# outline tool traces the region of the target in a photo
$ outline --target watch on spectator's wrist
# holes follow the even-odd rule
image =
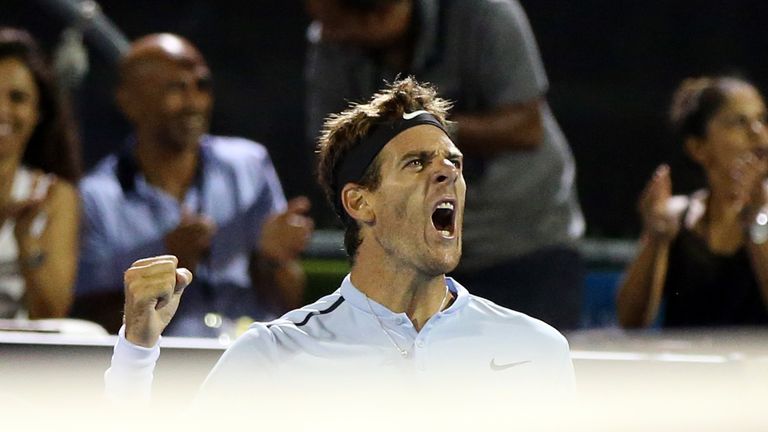
[[[285,262],[278,259],[276,259],[265,254],[261,253],[259,256],[259,260],[260,264],[266,268],[273,269],[277,269],[283,267],[285,264]]]
[[[40,250],[38,250],[28,256],[20,258],[20,263],[24,268],[29,269],[35,269],[43,265],[46,259],[46,253]]]
[[[755,215],[748,228],[749,237],[752,243],[760,245],[768,241],[768,213],[764,208]]]

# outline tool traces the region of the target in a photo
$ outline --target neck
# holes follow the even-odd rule
[[[712,189],[706,201],[706,206],[703,218],[702,233],[710,249],[714,252],[722,254],[731,254],[737,251],[743,244],[745,239],[741,213],[733,210],[733,199],[727,196],[727,192],[722,193],[716,189]]]
[[[170,149],[160,144],[143,140],[139,140],[136,147],[136,157],[140,168],[146,178],[147,182],[163,190],[180,201],[182,201],[187,191],[194,181],[199,159],[199,147],[194,147],[181,150]]]
[[[357,259],[351,270],[351,280],[354,286],[367,296],[395,313],[405,313],[418,332],[429,319],[429,318],[450,303],[450,294],[446,295],[446,289],[445,274],[435,275],[427,275],[412,267],[398,264],[386,259],[375,259],[365,256],[359,251]]]

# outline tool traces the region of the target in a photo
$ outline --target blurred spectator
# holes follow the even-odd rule
[[[665,164],[658,168],[642,193],[639,206],[644,226],[638,255],[628,269],[617,299],[620,324],[626,327],[644,327],[655,322],[663,299],[666,305],[662,325],[666,327],[721,326],[768,324],[768,218],[765,179],[768,168],[768,132],[766,128],[766,107],[762,96],[752,84],[733,77],[706,77],[685,80],[674,94],[670,114],[672,124],[690,158],[703,169],[708,187],[687,196],[672,196],[670,169]]]
[[[117,104],[136,131],[125,149],[106,158],[81,182],[84,210],[81,259],[73,315],[98,322],[114,333],[121,325],[123,270],[140,257],[168,253],[178,256],[180,264],[196,272],[195,282],[188,289],[184,301],[167,335],[214,336],[232,329],[235,321],[268,318],[271,314],[297,306],[303,299],[304,275],[297,259],[311,235],[312,221],[303,215],[309,210],[309,201],[301,197],[286,203],[281,186],[266,149],[261,145],[244,139],[206,135],[213,100],[210,71],[198,50],[183,38],[169,34],[157,34],[144,37],[135,42],[120,64],[120,81],[116,93]]]
[[[314,139],[326,114],[342,110],[348,101],[360,100],[380,88],[383,80],[393,81],[398,75],[409,75],[436,85],[442,95],[456,103],[452,119],[457,125],[453,138],[465,156],[465,174],[468,186],[464,231],[464,253],[456,276],[474,289],[472,293],[539,318],[562,330],[579,326],[584,263],[574,243],[584,232],[584,221],[576,198],[574,161],[569,147],[545,99],[548,83],[538,49],[523,9],[516,0],[306,0],[307,9],[314,21],[307,32],[311,45],[307,63],[308,95],[308,133]]]
[[[51,72],[34,40],[26,31],[10,28],[0,28],[0,318],[50,318],[66,316],[72,301],[72,286],[75,278],[78,247],[79,200],[75,186],[80,174],[79,146],[74,125],[67,107],[60,99],[61,95],[53,80]]]

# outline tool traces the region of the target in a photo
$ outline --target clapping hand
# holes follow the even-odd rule
[[[0,220],[11,219],[15,221],[14,235],[20,249],[24,251],[36,248],[35,244],[39,239],[45,227],[45,220],[39,218],[45,210],[45,205],[48,198],[51,187],[56,181],[56,177],[50,174],[46,175],[41,172],[35,172],[32,185],[32,191],[28,198],[21,200],[14,200],[6,204],[0,211]]]
[[[757,211],[765,205],[766,199],[763,182],[768,172],[768,165],[765,159],[758,157],[751,153],[749,153],[744,156],[734,160],[730,167],[729,173],[730,178],[729,187],[729,196],[730,200],[728,209],[731,216],[735,219],[740,217],[745,221],[751,221]]]
[[[164,240],[167,251],[172,255],[176,256],[181,266],[191,269],[194,271],[202,258],[209,252],[214,235],[216,231],[216,226],[213,220],[207,216],[193,213],[183,208],[180,224],[166,235]]]
[[[670,199],[672,195],[672,187],[671,183],[670,170],[668,165],[664,164],[658,167],[642,192],[638,205],[642,220],[644,232],[652,238],[662,240],[668,240],[674,238],[680,230],[680,219],[670,206]]]
[[[312,206],[306,197],[300,196],[289,201],[286,210],[282,213],[274,215],[267,220],[262,228],[260,243],[260,251],[261,255],[276,262],[282,263],[296,259],[307,246],[314,228],[314,222],[307,214]]]

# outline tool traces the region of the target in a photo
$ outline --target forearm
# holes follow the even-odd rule
[[[72,304],[73,296],[72,288],[74,283],[76,263],[70,258],[63,258],[55,256],[48,256],[43,251],[39,255],[23,258],[21,262],[21,270],[25,283],[25,293],[26,305],[29,312],[29,317],[33,319],[48,318],[59,318],[66,317]]]
[[[498,108],[492,111],[483,113],[459,113],[450,118],[457,123],[457,144],[464,154],[471,157],[492,157],[500,153],[511,151],[527,151],[535,149],[540,145],[543,137],[543,129],[540,111],[540,101],[536,99],[528,102]]]
[[[279,292],[284,307],[289,310],[301,307],[303,303],[306,284],[306,275],[303,268],[298,260],[291,260],[274,269],[274,276],[275,286]]]
[[[755,244],[754,242],[748,241],[747,249],[755,276],[762,295],[764,305],[768,310],[768,242],[764,242],[760,244]]]
[[[306,281],[306,276],[299,260],[290,260],[279,262],[258,255],[252,262],[251,275],[260,297],[282,312],[299,307],[303,304]]]
[[[622,326],[628,328],[646,327],[652,323],[657,316],[667,271],[669,250],[671,240],[656,239],[644,234],[640,241],[640,250],[634,261],[630,264],[617,296],[617,309],[619,321]]]
[[[105,386],[105,395],[114,402],[123,402],[137,400],[146,401],[150,400],[154,369],[160,353],[159,345],[148,348],[135,345],[125,339],[125,329],[121,327],[113,353],[110,367],[104,374]]]
[[[25,229],[15,233],[19,247],[21,273],[25,281],[26,302],[30,318],[58,318],[67,316],[73,301],[73,286],[75,281],[79,248],[80,202],[74,187],[68,183],[58,182],[52,188],[46,203],[46,218],[45,229],[38,237]]]
[[[36,239],[29,239],[20,245],[20,269],[25,282],[25,302],[31,319],[52,318],[61,318],[67,316],[73,301],[73,286],[75,281],[78,251],[78,246],[76,235],[77,225],[63,229],[59,226],[62,221],[53,221],[49,231],[43,234],[42,238]]]

